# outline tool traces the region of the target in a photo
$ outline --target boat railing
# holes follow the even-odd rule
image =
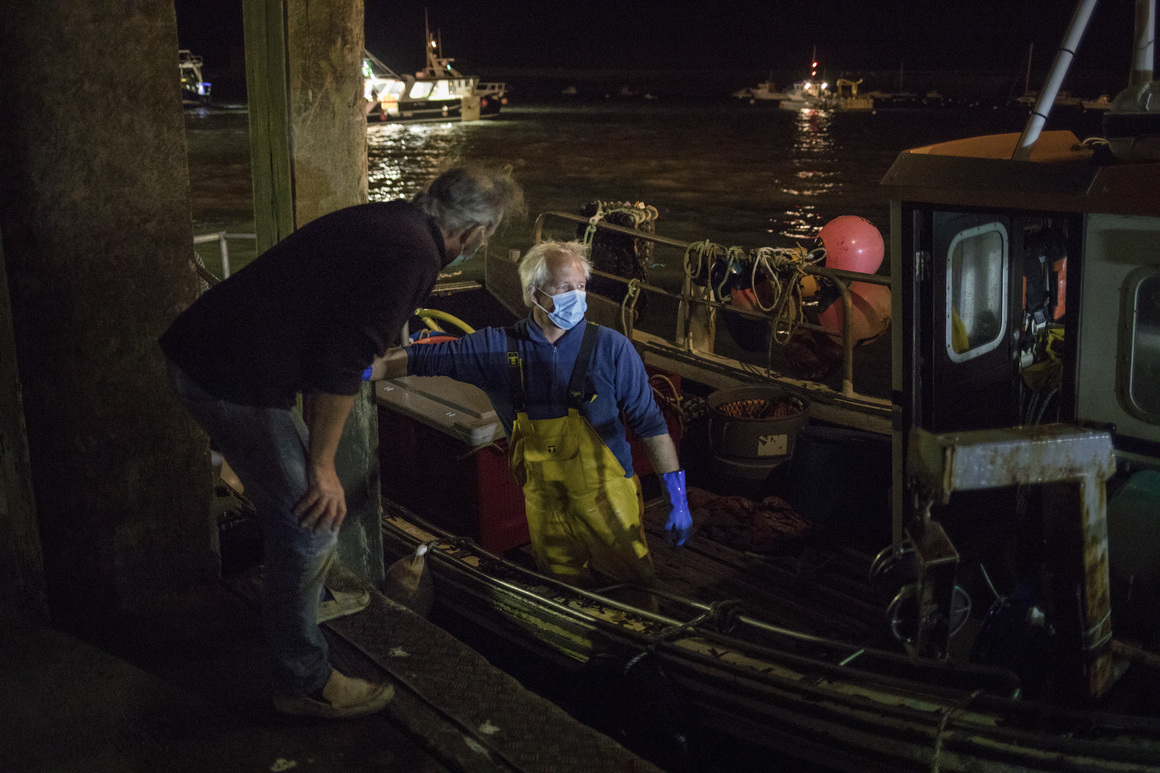
[[[849,284],[855,281],[890,286],[890,277],[824,267],[803,263],[796,268],[805,274],[821,277],[831,282],[838,292],[843,311],[841,385],[841,394],[845,397],[863,397],[854,390],[853,359],[853,307]],[[602,271],[593,270],[593,275],[660,296],[678,300],[681,309],[689,309],[698,306],[713,310],[722,309],[747,318],[769,322],[773,319],[769,314],[749,310],[709,297],[702,297],[694,292],[694,285],[687,272],[680,293],[656,285]],[[539,214],[534,227],[534,242],[538,244],[543,240],[544,222],[550,218],[560,219],[682,250],[684,254],[697,245],[638,230],[564,212],[550,211]],[[688,353],[697,349],[689,314],[680,314],[674,341]],[[832,329],[801,319],[794,319],[792,326],[829,335],[834,333]],[[632,314],[621,314],[623,332],[631,338],[633,331]]]
[[[193,245],[216,244],[218,248],[221,268],[221,278],[214,274],[205,267],[204,262],[199,253],[195,250],[195,265],[201,278],[212,286],[230,276],[229,240],[246,240],[256,243],[257,237],[256,233],[231,233],[223,231],[209,233],[198,234],[193,237]]]

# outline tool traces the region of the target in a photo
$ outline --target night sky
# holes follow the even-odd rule
[[[440,31],[445,51],[463,71],[486,76],[491,70],[725,70],[757,72],[805,68],[815,45],[819,59],[828,72],[887,70],[951,70],[985,73],[1023,71],[1029,44],[1034,43],[1033,75],[1046,73],[1076,6],[1071,0],[820,0],[816,2],[639,0],[474,0],[365,0],[367,48],[395,70],[408,71],[422,67],[424,10],[428,12],[432,29]],[[208,68],[225,67],[242,42],[241,0],[176,0],[180,45],[204,57]],[[1108,72],[1126,79],[1132,49],[1132,0],[1105,0],[1095,11],[1089,33],[1079,49],[1074,67]]]

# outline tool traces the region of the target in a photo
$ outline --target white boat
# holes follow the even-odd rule
[[[797,83],[784,95],[779,104],[780,109],[793,110],[804,110],[808,109],[854,111],[866,111],[874,109],[874,101],[870,96],[858,94],[857,86],[860,81],[855,81],[839,78],[836,84],[836,90],[831,89],[826,81],[805,80]]]
[[[190,50],[179,50],[179,67],[183,105],[202,106],[209,104],[211,92],[211,84],[203,80],[201,68],[203,64],[202,58],[193,54]]]
[[[441,48],[436,37],[427,29],[426,67],[413,75],[397,73],[369,52],[364,50],[363,69],[367,122],[412,123],[446,121],[472,121],[497,115],[506,101],[506,83],[481,83],[477,77],[464,75],[453,67],[453,59],[440,56]]]
[[[854,111],[873,110],[874,100],[866,95],[859,96],[858,89],[861,79],[856,81],[845,78],[837,78],[836,89],[831,89],[828,82],[817,77],[819,64],[815,47],[810,66],[810,78],[794,83],[790,90],[783,94],[776,94],[781,109],[798,111],[812,109]],[[768,87],[770,94],[767,98],[774,99],[772,82],[768,81],[759,87]]]
[[[774,81],[771,79],[760,83],[756,86],[751,88],[745,88],[733,93],[733,96],[742,99],[747,99],[751,104],[757,101],[770,102],[780,102],[788,97],[786,92],[778,90]]]
[[[827,82],[822,81],[804,80],[793,84],[779,103],[779,108],[787,110],[825,109],[830,93]]]

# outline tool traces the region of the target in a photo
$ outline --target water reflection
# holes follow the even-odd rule
[[[771,215],[769,232],[797,240],[813,239],[832,213],[823,214],[817,201],[829,201],[840,192],[843,186],[832,129],[834,112],[825,110],[801,110],[795,117],[792,150],[793,174],[783,180],[781,194],[790,202],[783,212]]]
[[[443,168],[464,161],[467,126],[461,123],[404,124],[369,125],[367,135],[369,200],[374,201],[387,201],[399,198],[410,198]]]

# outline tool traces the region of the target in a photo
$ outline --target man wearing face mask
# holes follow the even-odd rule
[[[581,587],[595,580],[651,584],[653,569],[641,523],[643,502],[621,416],[643,441],[653,466],[664,482],[672,505],[665,529],[666,541],[675,546],[683,545],[693,531],[677,452],[652,393],[642,361],[627,338],[614,330],[585,322],[585,287],[591,268],[581,243],[545,242],[531,249],[520,263],[519,274],[530,315],[509,329],[486,328],[456,341],[390,350],[371,370],[374,378],[443,375],[481,387],[488,395],[509,436],[511,467],[523,488],[534,555],[541,571]]]
[[[363,371],[397,341],[402,327],[431,290],[439,273],[478,248],[506,214],[522,207],[522,194],[509,173],[461,166],[444,173],[410,201],[372,202],[332,212],[303,226],[235,274],[206,292],[177,318],[160,340],[175,391],[233,468],[255,506],[264,537],[263,622],[271,658],[275,708],[283,713],[333,718],[363,715],[381,709],[391,697],[389,687],[347,677],[329,666],[327,644],[318,626],[324,582],[347,508],[334,460],[344,425],[360,391]],[[293,409],[299,392],[308,405],[306,424]]]

